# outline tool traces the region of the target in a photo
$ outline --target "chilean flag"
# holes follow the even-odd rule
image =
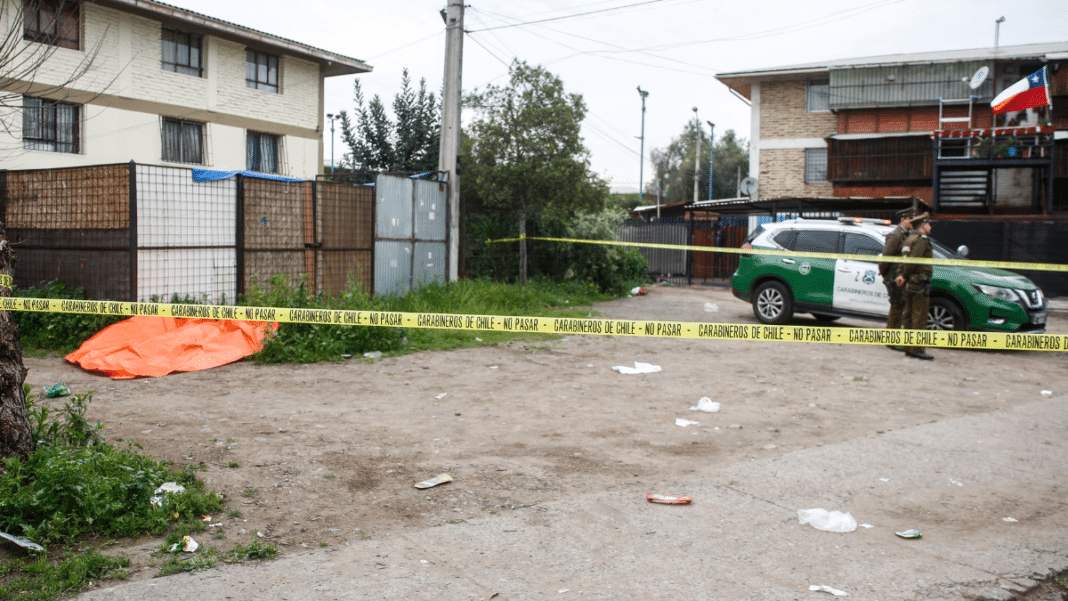
[[[1009,87],[995,97],[991,104],[993,113],[997,114],[1028,109],[1051,104],[1049,88],[1047,84],[1046,66]]]

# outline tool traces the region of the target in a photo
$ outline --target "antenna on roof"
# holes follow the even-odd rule
[[[1003,16],[1002,16],[994,22],[996,23],[995,27],[995,42],[994,51],[997,52],[999,48],[999,36],[1000,24],[1007,19]]]

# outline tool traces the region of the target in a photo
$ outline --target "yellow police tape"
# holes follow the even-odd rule
[[[0,287],[6,287],[10,288],[13,283],[13,276],[6,274],[0,274]]]
[[[0,301],[0,310],[68,313],[117,316],[152,316],[339,325],[490,331],[521,333],[601,335],[698,339],[914,346],[971,349],[1061,351],[1068,350],[1068,335],[1026,334],[916,330],[890,330],[879,328],[819,327],[575,318],[478,315],[254,307],[23,298],[3,297]]]
[[[758,248],[748,249],[650,243],[571,239],[561,238],[520,236],[515,238],[488,240],[487,244],[514,242],[524,239],[542,241],[656,248],[672,250],[751,255],[775,255],[827,259],[844,259],[871,262],[928,264],[950,266],[999,268],[1004,269],[1017,269],[1037,271],[1068,272],[1068,264],[1034,263],[995,261],[948,259],[935,259],[873,255],[866,255],[789,251]]]

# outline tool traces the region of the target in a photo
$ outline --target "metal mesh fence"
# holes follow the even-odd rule
[[[306,270],[305,243],[314,244],[314,239],[308,239],[309,231],[305,224],[305,203],[311,199],[313,187],[312,182],[287,182],[254,178],[242,178],[240,182],[243,214],[238,223],[239,236],[241,240],[244,280],[240,292],[244,292],[256,281],[262,286],[276,275],[285,275],[293,285],[307,275],[309,288],[315,289],[315,272]]]
[[[237,189],[236,179],[195,183],[190,169],[144,165],[137,165],[135,169],[136,195],[136,301],[158,300],[166,303],[175,298],[209,302],[235,301],[238,293],[237,276],[235,222]]]
[[[374,250],[374,188],[335,182],[318,181],[317,186],[317,209],[321,239],[321,250],[319,257],[320,289],[329,294],[336,294],[348,289],[352,281],[367,291],[372,291],[373,283],[372,265]]]

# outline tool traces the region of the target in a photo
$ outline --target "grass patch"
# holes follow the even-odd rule
[[[103,556],[91,548],[79,549],[87,538],[102,537],[107,541],[119,537],[166,534],[168,541],[207,528],[199,516],[224,510],[219,496],[197,481],[195,467],[180,468],[136,452],[141,447],[128,440],[124,449],[104,441],[101,426],[84,419],[93,393],[77,394],[65,399],[49,400],[43,394],[34,399],[27,388],[28,409],[36,450],[26,459],[3,459],[4,474],[0,474],[0,530],[29,539],[47,548],[48,552],[25,552],[25,557],[0,564],[0,599],[50,600],[79,592],[92,580],[125,578],[129,558]],[[185,488],[183,492],[155,494],[156,489],[165,482],[174,482]],[[194,562],[198,569],[210,566],[212,555],[200,555]]]
[[[108,557],[101,554],[93,547],[81,552],[65,552],[53,559],[43,555],[36,557],[11,561],[0,566],[0,599],[15,601],[34,601],[55,599],[82,590],[88,582],[110,579],[124,579],[128,577],[127,568],[130,562],[129,557]]]
[[[467,314],[471,315],[586,318],[590,315],[589,305],[593,302],[613,298],[597,291],[597,287],[578,281],[555,283],[533,278],[525,287],[486,280],[463,280],[446,284],[426,284],[402,297],[372,297],[355,288],[333,298],[322,295],[309,295],[303,281],[293,285],[286,276],[275,276],[265,289],[254,286],[244,301],[245,305],[340,310]],[[363,326],[281,323],[277,332],[268,339],[263,350],[254,357],[257,361],[268,363],[300,363],[341,360],[346,356],[360,357],[365,352],[380,351],[386,354],[399,354],[427,350],[448,350],[516,340],[546,340],[560,337],[555,335],[466,330],[457,330]]]

